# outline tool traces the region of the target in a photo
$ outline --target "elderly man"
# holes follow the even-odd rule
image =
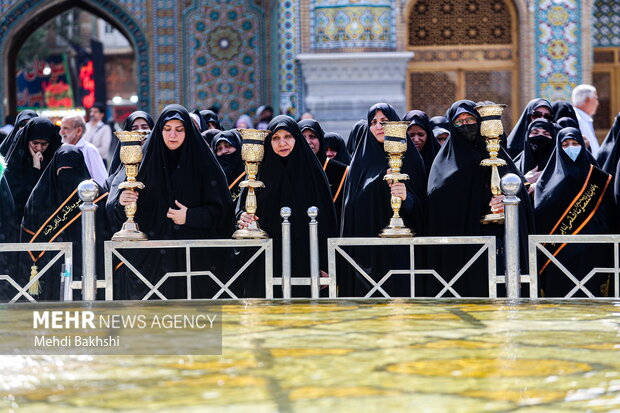
[[[89,121],[86,125],[84,136],[84,139],[88,142],[92,143],[97,149],[102,159],[107,162],[110,157],[110,151],[112,140],[112,132],[110,127],[106,124],[103,121],[105,114],[105,106],[100,103],[96,103],[89,109]]]
[[[573,89],[572,96],[572,104],[575,110],[578,120],[580,129],[583,136],[588,142],[592,155],[596,157],[600,148],[600,145],[596,137],[593,125],[593,121],[592,117],[595,113],[599,105],[599,101],[596,88],[593,86],[585,84],[581,84]]]
[[[95,146],[82,138],[86,129],[86,125],[83,117],[79,115],[70,115],[63,118],[61,122],[60,134],[64,144],[73,145],[80,149],[84,157],[88,169],[92,178],[101,186],[105,183],[106,178],[108,177],[107,172],[99,152]]]

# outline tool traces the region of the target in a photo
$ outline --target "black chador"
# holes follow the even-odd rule
[[[617,177],[617,169],[616,167],[620,158],[620,113],[618,113],[612,126],[602,143],[597,155],[597,161],[602,170]]]
[[[603,234],[610,233],[613,225],[611,187],[611,176],[592,164],[587,155],[582,135],[576,128],[565,128],[559,132],[554,152],[538,182],[535,192],[534,203],[537,232],[541,234],[559,234],[563,235],[586,234]],[[563,244],[546,244],[547,249],[580,281],[595,267],[608,267],[614,257],[610,247],[600,244]],[[539,253],[539,282],[544,297],[563,297],[576,286],[560,269],[545,256]],[[585,285],[595,296],[607,296],[609,286],[607,274],[595,274]],[[562,149],[562,142],[574,140],[581,146]],[[586,296],[580,290],[575,296]]]
[[[77,192],[78,185],[83,181],[91,178],[81,151],[73,145],[64,145],[57,150],[27,201],[21,228],[21,242],[73,242],[73,263],[72,274],[79,278],[82,274],[81,249],[81,211],[79,207],[82,203]],[[58,300],[60,296],[60,263],[51,270],[44,274],[40,283],[40,292],[35,298],[42,300]],[[33,276],[46,265],[56,252],[39,251],[30,253],[22,261],[22,275],[24,279],[20,284],[25,286],[28,281],[27,273]],[[96,232],[102,249],[105,228],[103,208],[98,208]],[[96,204],[104,206],[107,194],[99,190],[99,196],[94,200]],[[103,265],[99,266],[97,273],[103,278]],[[102,254],[98,258],[98,263],[102,264]],[[30,290],[36,291],[36,287]]]
[[[230,130],[219,132],[212,141],[212,148],[220,165],[226,176],[233,203],[237,200],[240,194],[240,189],[239,184],[246,178],[245,169],[241,154],[242,150],[241,145],[241,138],[238,132],[234,129]],[[217,147],[221,142],[225,142],[235,149],[233,153],[217,155]]]
[[[293,211],[290,218],[291,228],[291,247],[292,275],[309,277],[310,271],[309,242],[309,219],[307,213],[308,208],[318,206],[319,268],[327,273],[327,238],[337,236],[337,222],[328,181],[317,158],[306,141],[297,123],[289,116],[281,115],[271,120],[267,128],[274,133],[265,140],[264,159],[260,166],[259,178],[266,186],[256,191],[258,208],[256,213],[260,227],[273,239],[274,245],[273,257],[280,257],[282,252],[281,226],[282,220],[280,213],[281,207],[289,207]],[[271,142],[274,134],[291,134],[295,144],[288,155],[282,156],[275,152]],[[244,295],[248,297],[265,297],[265,283],[263,277],[256,276],[246,277],[246,285]],[[245,208],[246,191],[244,188],[238,201],[237,210],[239,215]],[[274,274],[282,274],[281,260],[274,258]],[[308,291],[300,293],[310,295]]]
[[[15,214],[15,209],[12,195],[4,174],[5,169],[4,158],[0,154],[0,243],[12,243],[17,241],[17,228]],[[3,269],[2,273],[10,276],[15,277],[14,254],[4,253],[0,253],[0,268]],[[10,300],[16,291],[11,287],[7,281],[0,281],[0,302]]]
[[[352,158],[357,148],[358,143],[365,137],[367,133],[368,125],[367,121],[362,119],[355,124],[350,133],[348,138],[347,145],[347,149]]]
[[[490,212],[489,203],[493,196],[490,186],[491,168],[479,165],[482,160],[489,157],[484,139],[480,134],[481,117],[475,109],[475,103],[468,100],[454,102],[448,112],[450,137],[444,144],[435,158],[428,181],[428,236],[476,236],[487,235],[496,236],[499,253],[497,257],[498,274],[503,274],[503,253],[504,225],[496,224],[483,225],[480,221],[482,217]],[[451,246],[449,247],[434,247],[429,252],[429,264],[448,282],[459,272],[480,248],[479,246]],[[486,256],[482,255],[461,277],[454,285],[455,289],[461,296],[472,297],[488,297],[488,276]],[[526,264],[527,234],[533,230],[533,213],[527,192],[523,186],[518,196],[521,200],[519,208],[519,231],[521,246],[521,262]],[[499,167],[500,176],[510,173],[520,174],[507,153],[502,148],[498,156],[507,162],[507,166]],[[476,118],[477,123],[456,127],[454,123],[460,114],[467,114]],[[434,296],[444,287],[429,276],[427,294]]]
[[[131,131],[133,127],[134,122],[139,119],[144,119],[147,123],[152,131],[152,129],[154,126],[154,121],[150,115],[146,112],[142,111],[133,111],[127,118],[124,125],[123,130],[126,131]],[[110,177],[106,181],[107,183],[111,183],[112,177],[122,165],[120,159],[120,149],[121,145],[117,143],[119,141],[115,139],[116,141],[116,145],[110,165],[109,169],[108,169]]]
[[[551,108],[553,117],[553,121],[557,123],[561,118],[567,117],[572,119],[578,123],[578,119],[575,111],[573,106],[569,102],[565,101],[557,101],[553,103]]]
[[[145,188],[139,191],[138,208],[135,218],[140,228],[152,240],[214,239],[231,238],[233,222],[233,207],[225,176],[213,153],[203,140],[185,108],[179,105],[169,105],[162,111],[144,148],[144,158],[138,173],[137,180],[145,184]],[[145,250],[126,253],[132,263],[154,286],[167,272],[186,271],[185,251],[180,250]],[[148,288],[130,271],[124,270],[118,277],[125,277],[116,296],[120,298],[143,299]],[[110,190],[110,195],[106,207],[108,215],[117,229],[125,220],[125,212],[119,201],[120,191],[117,186],[123,180],[115,179]],[[202,250],[193,250],[191,257],[192,271],[211,271],[217,275],[216,255]],[[180,146],[173,150],[165,143],[163,134],[164,124],[174,120],[180,121],[184,128],[184,138]],[[159,290],[168,298],[187,298],[185,278],[176,277],[165,281]],[[193,298],[208,297],[214,291],[216,283],[207,276],[196,276],[191,278]],[[184,225],[177,225],[167,215],[170,210],[179,210],[187,207]]]
[[[8,182],[14,199],[18,223],[23,216],[25,203],[49,162],[53,157],[55,152],[61,144],[60,136],[56,127],[46,118],[37,117],[32,119],[16,134],[14,142],[6,156],[7,167],[6,176]],[[42,154],[42,159],[37,169],[34,165],[29,142],[36,140],[46,141],[48,145],[46,149]]]
[[[0,155],[4,155],[6,156],[8,152],[15,140],[15,137],[20,130],[33,118],[38,117],[37,113],[32,110],[24,110],[18,114],[16,119],[14,128],[4,140],[0,144]]]
[[[310,130],[317,136],[319,143],[319,148],[316,155],[327,177],[330,187],[337,217],[337,222],[340,223],[342,209],[344,184],[349,170],[348,166],[336,160],[326,157],[326,147],[324,139],[324,132],[317,120],[307,119],[299,122],[298,124],[301,131]]]
[[[426,141],[423,147],[419,151],[424,162],[427,175],[430,171],[433,161],[441,146],[435,137],[432,131],[428,116],[423,111],[417,110],[411,110],[403,118],[404,122],[409,120],[410,124],[409,128],[416,125],[422,128],[427,133]]]
[[[380,231],[388,225],[393,213],[390,202],[391,190],[384,178],[389,167],[383,144],[378,141],[369,128],[364,128],[367,132],[359,142],[351,163],[349,176],[345,185],[345,197],[342,221],[342,236],[347,237],[377,237]],[[425,196],[426,175],[423,160],[410,139],[406,139],[407,150],[403,158],[401,173],[408,174],[409,180],[404,181],[407,193],[406,200],[402,202],[400,213],[405,225],[419,233],[423,233],[423,211]],[[376,248],[359,248],[347,250],[356,261],[375,282],[380,280],[389,270],[406,268],[409,262],[408,248],[390,247]],[[340,296],[356,297],[366,295],[371,289],[371,285],[365,277],[347,264],[344,270],[339,272]],[[405,296],[409,294],[408,282],[398,276],[394,276],[382,286],[390,296]],[[378,103],[371,107],[367,115],[367,124],[371,124],[377,113],[381,111],[389,121],[400,121],[393,107],[385,103]]]
[[[544,119],[535,119],[528,127],[526,131],[526,137],[522,152],[515,158],[514,163],[523,175],[536,168],[541,172],[545,167],[554,150],[555,146],[556,126],[551,121]],[[532,129],[543,129],[551,134],[551,138],[542,135],[530,136]]]
[[[526,106],[516,124],[508,136],[506,141],[507,143],[507,150],[509,155],[514,158],[522,151],[527,128],[532,121],[535,120],[532,116],[536,110],[541,107],[545,107],[551,110],[551,104],[547,99],[538,98],[530,101]]]
[[[340,134],[333,132],[325,133],[324,140],[326,152],[328,148],[336,152],[336,155],[332,159],[346,165],[350,165],[351,158],[343,138]]]
[[[219,117],[215,112],[211,110],[206,109],[201,111],[196,110],[193,112],[199,116],[200,122],[200,132],[202,133],[210,129],[214,128],[218,130],[222,130],[222,128]]]

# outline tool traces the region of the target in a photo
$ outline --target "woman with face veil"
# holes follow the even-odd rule
[[[541,234],[560,234],[564,235],[583,234],[607,234],[613,232],[613,200],[610,188],[611,176],[592,164],[587,155],[582,135],[576,128],[564,128],[559,132],[554,152],[536,186],[534,203],[537,232]],[[598,244],[546,244],[546,248],[580,281],[595,267],[608,267],[613,257],[613,253],[609,245]],[[558,267],[540,253],[539,276],[541,295],[547,297],[563,297],[576,286]],[[596,296],[608,296],[608,274],[595,274],[585,285]],[[584,292],[578,291],[575,296],[585,297]]]
[[[535,119],[528,127],[526,133],[526,139],[523,150],[514,160],[516,166],[527,182],[528,193],[533,197],[534,190],[537,182],[549,159],[554,151],[557,126],[546,119]]]
[[[71,145],[64,145],[57,150],[27,201],[21,228],[21,242],[72,242],[74,250],[72,273],[79,278],[82,274],[81,252],[81,211],[79,207],[82,203],[77,193],[77,187],[83,181],[91,178],[82,154],[79,149]],[[44,274],[40,283],[41,291],[34,297],[39,300],[58,300],[60,296],[60,283],[58,275],[60,271],[60,263],[51,270]],[[31,252],[22,264],[24,266],[23,275],[30,273],[31,267],[36,266],[35,270],[40,270],[55,253]],[[98,208],[97,219],[97,237],[101,247],[106,236],[103,232],[106,226],[103,221],[105,214],[102,208]],[[103,279],[103,263],[101,255],[96,261],[100,264],[97,273]],[[96,204],[105,199],[106,194],[102,194],[100,189],[98,197],[94,200]],[[26,285],[28,281],[27,277],[19,284]]]
[[[135,218],[141,230],[145,232],[150,240],[167,240],[229,238],[232,232],[233,216],[232,201],[227,187],[226,178],[213,153],[203,140],[185,108],[179,105],[169,105],[161,112],[144,150],[145,154],[136,179],[144,184],[145,188],[136,193],[129,190],[118,190],[118,179],[113,182],[106,208],[111,221],[118,227],[125,221],[124,205],[137,201],[138,209]],[[134,265],[154,284],[166,273],[185,270],[185,252],[177,249],[164,251],[152,250],[136,251],[132,257]],[[218,274],[213,253],[199,250],[192,250],[192,271],[212,270],[214,274]],[[142,299],[147,289],[135,276],[125,271],[123,298]],[[160,291],[168,298],[186,298],[185,279],[171,278],[164,282]],[[207,276],[192,277],[192,297],[209,297],[217,284]]]
[[[256,194],[258,207],[255,218],[262,229],[274,240],[274,257],[281,257],[282,248],[280,208],[289,206],[293,212],[289,220],[291,224],[291,248],[292,276],[308,276],[310,272],[309,241],[309,219],[307,213],[309,207],[315,206],[319,209],[318,222],[319,246],[319,267],[326,275],[327,267],[327,238],[337,236],[336,217],[328,181],[317,158],[306,141],[298,125],[293,118],[283,115],[273,118],[267,127],[272,133],[265,141],[265,154],[259,170],[259,180],[265,184],[265,188],[258,189]],[[264,277],[246,277],[245,297],[265,297],[265,286]],[[243,190],[236,208],[239,213],[244,210],[247,191]],[[241,213],[238,227],[245,227],[252,221],[246,213]],[[281,260],[274,258],[274,274],[282,274]],[[293,294],[310,296],[309,290],[299,291],[293,290]]]
[[[448,112],[450,136],[437,155],[431,169],[428,184],[428,214],[429,236],[473,236],[490,235],[495,236],[499,252],[497,257],[498,275],[503,273],[503,253],[504,225],[496,224],[485,225],[480,222],[481,218],[491,210],[496,213],[503,212],[502,195],[494,197],[490,189],[491,168],[479,165],[481,161],[489,157],[484,139],[480,134],[481,117],[475,108],[476,104],[468,100],[454,102]],[[446,246],[429,249],[429,263],[448,283],[480,248],[480,246]],[[459,279],[454,285],[455,290],[463,297],[488,297],[488,274],[486,260],[482,256]],[[530,200],[523,186],[518,195],[521,200],[519,207],[519,231],[521,246],[521,263],[526,263],[527,241],[527,234],[533,230],[533,216]],[[510,173],[520,174],[507,153],[502,148],[499,153],[499,158],[504,159],[508,165],[499,167],[500,176]],[[427,295],[434,296],[444,287],[437,281],[429,276]]]
[[[6,177],[14,199],[18,223],[20,222],[24,212],[24,206],[30,194],[61,143],[61,139],[56,127],[46,118],[37,117],[32,119],[16,134],[14,143],[7,154],[6,158],[7,166]]]
[[[516,124],[506,139],[507,151],[509,155],[513,158],[517,156],[522,151],[524,142],[526,140],[525,133],[530,123],[536,119],[545,118],[549,120],[553,120],[552,112],[551,111],[552,105],[547,99],[537,98],[530,101],[522,113]]]
[[[407,150],[403,158],[401,173],[408,174],[409,179],[396,184],[390,184],[383,179],[389,167],[383,143],[386,138],[381,122],[400,120],[393,107],[385,103],[378,103],[370,108],[367,115],[368,132],[359,142],[350,166],[349,176],[345,185],[345,201],[342,220],[342,236],[347,237],[377,237],[381,230],[388,225],[393,213],[390,202],[391,195],[401,198],[402,202],[400,213],[406,226],[419,233],[424,233],[423,220],[423,211],[425,196],[426,175],[423,160],[410,139],[405,139],[407,143]],[[379,248],[350,249],[350,254],[375,281],[379,281],[389,270],[405,268],[409,262],[408,248],[383,247]],[[340,296],[357,297],[366,295],[372,287],[365,278],[348,265],[344,271],[339,271]],[[393,297],[409,296],[408,276],[392,276],[382,287]]]

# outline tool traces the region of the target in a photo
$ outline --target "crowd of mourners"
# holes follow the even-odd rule
[[[443,115],[432,117],[417,109],[400,116],[389,103],[378,103],[369,108],[366,117],[354,125],[346,141],[340,134],[326,132],[311,115],[299,120],[261,108],[259,118],[241,117],[235,127],[269,129],[258,177],[265,187],[256,190],[258,208],[254,216],[244,212],[247,190],[239,185],[246,179],[242,156],[242,139],[237,128],[223,131],[217,114],[210,110],[190,111],[178,104],[166,106],[156,119],[140,110],[128,116],[123,130],[146,131],[137,179],[146,186],[138,191],[118,188],[127,178],[119,156],[120,148],[102,120],[105,108],[95,104],[87,124],[81,116],[67,116],[57,125],[29,110],[19,113],[14,128],[0,144],[0,242],[73,242],[73,274],[81,274],[81,213],[77,185],[90,178],[99,185],[96,218],[98,278],[103,278],[103,242],[120,229],[126,219],[125,206],[137,202],[136,222],[151,240],[230,239],[234,231],[256,222],[274,241],[274,274],[282,274],[281,207],[291,207],[292,276],[310,275],[308,207],[318,206],[319,265],[322,276],[327,276],[327,239],[335,237],[376,237],[393,215],[390,197],[401,198],[400,217],[419,236],[496,236],[498,274],[503,274],[503,223],[481,223],[484,214],[503,212],[503,196],[491,193],[491,168],[480,165],[489,156],[477,106],[493,102],[454,101]],[[598,103],[595,89],[584,84],[574,90],[572,103],[538,98],[528,103],[515,125],[502,139],[500,175],[514,173],[522,178],[519,209],[520,256],[522,268],[527,268],[527,234],[617,234],[620,203],[620,180],[614,180],[620,158],[620,113],[600,146],[594,134],[591,118]],[[416,268],[435,270],[443,283],[429,271],[415,277],[416,296],[435,296],[467,263],[471,265],[452,286],[462,297],[488,297],[487,261],[484,256],[470,262],[479,247],[468,245],[416,247]],[[166,273],[187,271],[185,250],[134,249],[122,251],[133,267],[114,261],[114,299],[142,299],[150,288],[133,272],[136,268],[154,286]],[[410,268],[409,247],[349,247],[344,250],[359,264],[358,270],[343,261],[338,263],[338,296],[357,297],[366,295],[373,287],[366,276],[378,283],[388,271]],[[589,276],[586,286],[597,297],[614,294],[612,274],[589,274],[593,268],[614,265],[611,245],[572,244],[547,244],[549,251],[579,280]],[[209,271],[224,284],[254,255],[251,249],[206,248],[191,250],[191,271]],[[384,121],[409,121],[401,171],[411,178],[400,182],[383,180],[389,169],[383,145],[385,138]],[[53,252],[0,253],[0,273],[9,274],[23,287],[52,259]],[[547,257],[540,255],[538,275],[541,296],[559,298],[574,290],[576,284]],[[264,263],[259,258],[229,287],[239,297],[265,297]],[[40,300],[59,300],[60,292],[59,262],[49,275],[29,287],[31,295]],[[393,297],[410,296],[410,275],[395,274],[382,283],[380,288]],[[210,298],[221,288],[210,276],[191,277],[193,298]],[[186,277],[171,277],[158,288],[167,298],[186,298]],[[0,300],[10,300],[17,291],[8,283],[0,284]],[[309,288],[293,287],[294,296],[310,296]]]

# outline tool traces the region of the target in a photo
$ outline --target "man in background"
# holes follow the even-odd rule
[[[575,87],[572,93],[572,104],[575,110],[578,120],[580,129],[583,136],[588,145],[593,156],[596,157],[600,148],[600,145],[595,134],[592,116],[595,114],[599,104],[599,101],[596,88],[593,85],[582,84],[576,87]]]
[[[97,149],[103,162],[109,162],[112,137],[112,132],[110,126],[103,122],[106,109],[104,105],[100,103],[94,103],[89,112],[89,121],[86,125],[86,129],[84,135],[84,139],[88,142],[92,143]]]
[[[92,178],[101,186],[103,186],[108,175],[106,169],[99,152],[95,146],[83,138],[84,132],[87,126],[82,116],[78,115],[70,115],[63,118],[61,122],[60,133],[64,144],[75,145],[82,152],[86,164]]]

